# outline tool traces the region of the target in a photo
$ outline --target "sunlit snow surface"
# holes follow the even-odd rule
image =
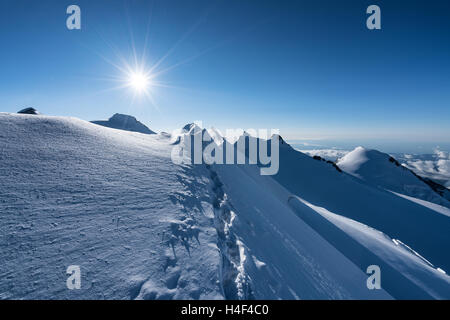
[[[205,168],[173,165],[170,159],[170,146],[164,137],[129,132],[106,128],[76,119],[50,117],[0,114],[0,174],[1,180],[0,223],[1,237],[0,298],[22,298],[157,299],[217,299],[223,297],[220,281],[220,257],[214,225],[209,176]],[[70,265],[80,265],[82,274],[81,290],[68,290],[66,286],[66,268]]]
[[[437,269],[450,270],[450,258],[446,249],[450,244],[450,218],[435,210],[338,171],[328,163],[316,160],[281,144],[279,175],[262,177],[257,166],[217,165],[176,165],[169,159],[173,141],[169,135],[150,135],[111,129],[73,118],[4,114],[0,116],[0,200],[0,298],[53,299],[381,299],[417,297],[450,298],[450,277]],[[332,241],[326,231],[330,223],[337,238],[349,237],[371,257],[375,256],[382,269],[382,290],[369,290],[366,286],[365,264],[373,262],[354,257],[346,241]],[[80,265],[82,275],[81,290],[68,290],[66,268],[70,265]],[[311,223],[307,217],[318,215],[319,223]],[[299,201],[300,209],[289,201],[293,197]]]

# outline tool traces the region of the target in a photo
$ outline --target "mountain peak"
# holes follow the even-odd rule
[[[340,159],[337,164],[342,170],[354,176],[374,185],[381,187],[387,190],[396,192],[445,206],[449,206],[449,202],[433,189],[430,185],[434,185],[430,182],[427,182],[419,177],[388,154],[379,151],[374,149],[367,149],[363,147],[358,147]]]
[[[17,112],[20,114],[26,114],[39,115],[39,113],[36,109],[31,107],[28,107],[23,109]]]
[[[134,116],[116,113],[106,121],[102,120],[98,121],[90,121],[95,124],[100,125],[111,128],[129,131],[142,133],[147,134],[155,134],[155,132],[151,130],[146,126],[142,123],[137,120]]]
[[[132,122],[138,122],[136,118],[133,116],[124,114],[116,113],[111,117],[110,116],[109,121],[123,122],[127,121]]]

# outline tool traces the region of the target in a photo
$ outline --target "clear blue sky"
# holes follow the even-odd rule
[[[155,130],[172,130],[195,120],[202,120],[206,127],[229,128],[278,128],[288,139],[315,138],[352,139],[389,139],[397,141],[437,143],[450,143],[450,1],[348,1],[322,0],[294,1],[228,0],[224,1],[202,0],[127,1],[105,0],[38,1],[2,0],[0,4],[0,111],[15,112],[26,106],[34,106],[44,114],[73,116],[88,120],[104,119],[116,112],[132,114]],[[141,95],[132,103],[133,91],[129,88],[110,90],[118,84],[110,78],[124,76],[114,65],[133,64],[133,46],[139,57],[145,52],[145,63],[149,67],[168,54],[156,70],[170,69],[155,79],[168,86],[150,88],[157,106]],[[66,27],[66,7],[71,4],[79,4],[82,12],[82,30],[69,32]],[[366,17],[365,10],[370,3],[381,6],[382,30],[370,31],[365,26]]]

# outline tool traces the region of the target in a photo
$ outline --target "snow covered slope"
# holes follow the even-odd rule
[[[398,239],[410,246],[437,266],[447,271],[450,270],[450,256],[443,248],[450,245],[450,220],[446,215],[377,187],[373,184],[339,171],[330,164],[323,161],[319,161],[297,151],[288,145],[280,149],[280,171],[274,178],[292,194],[298,196],[312,204],[369,226],[382,232],[394,239]]]
[[[108,128],[72,118],[0,113],[0,249],[2,260],[0,267],[0,298],[55,299],[323,299],[450,298],[450,279],[436,268],[450,270],[449,258],[445,249],[450,245],[449,217],[423,205],[375,187],[338,170],[330,164],[312,159],[282,142],[280,146],[280,172],[275,176],[262,176],[256,165],[175,165],[170,158],[174,138],[166,134],[150,135]],[[366,264],[379,264],[382,269],[382,290],[369,290],[366,285]],[[82,275],[81,290],[68,290],[66,268],[71,265],[80,265]],[[191,127],[181,131],[186,135],[204,133]],[[364,255],[355,255],[354,246]]]
[[[271,178],[259,176],[259,170],[251,166],[215,166],[219,180],[218,187],[219,202],[216,210],[218,216],[226,226],[226,231],[220,238],[225,265],[230,265],[227,269],[240,275],[239,279],[242,290],[237,292],[238,298],[277,299],[391,299],[391,295],[383,290],[368,290],[366,286],[367,275],[332,245],[295,214],[284,197],[277,194],[279,186]],[[229,297],[233,299],[236,295],[231,290]]]
[[[231,211],[231,231],[240,239],[246,259],[245,268],[250,280],[248,285],[268,297],[292,298],[292,291],[301,299],[322,298],[351,298],[356,294],[362,297],[371,292],[367,290],[364,273],[370,264],[380,265],[388,284],[383,287],[391,297],[402,299],[429,298],[450,298],[450,278],[397,239],[413,240],[414,236],[408,232],[409,228],[416,229],[419,235],[413,244],[447,263],[448,255],[442,248],[449,244],[448,229],[450,220],[439,213],[403,200],[395,195],[361,183],[326,162],[314,160],[310,157],[294,150],[288,144],[280,144],[280,173],[274,177],[261,176],[256,168],[250,165],[232,166],[215,165],[226,198],[225,211]],[[435,223],[435,230],[441,234],[433,239],[434,245],[428,246],[429,240],[420,236],[432,230],[431,223]],[[301,199],[301,206],[290,203],[294,193],[312,202]],[[328,215],[314,224],[307,218],[324,213]],[[346,217],[357,217],[371,226],[376,225],[377,230]],[[287,288],[279,284],[294,277]],[[331,220],[334,227],[329,227],[325,219]],[[354,239],[349,241],[342,241],[342,237]],[[409,210],[413,221],[408,221]],[[347,278],[351,272],[354,281]],[[274,246],[275,242],[283,245]],[[334,213],[324,208],[332,209]],[[359,271],[353,268],[359,266]],[[445,222],[445,226],[438,225]]]
[[[223,298],[220,276],[221,261],[218,247],[211,196],[209,173],[205,168],[173,165],[170,159],[170,147],[167,138],[106,128],[73,118],[4,114],[0,114],[0,298],[50,299],[135,299],[214,299]],[[66,286],[66,270],[69,265],[80,265],[82,275],[81,290],[68,290]]]
[[[402,165],[389,155],[375,150],[369,150],[362,147],[357,147],[351,152],[347,154],[338,161],[338,166],[343,170],[348,173],[387,190],[389,190],[445,206],[450,208],[450,202],[438,194],[428,185],[419,178],[410,170]]]

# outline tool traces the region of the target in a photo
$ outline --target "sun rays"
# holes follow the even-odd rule
[[[125,6],[125,13],[128,24],[128,49],[124,50],[122,46],[118,47],[104,37],[99,32],[98,35],[106,45],[108,54],[98,52],[93,50],[96,55],[105,62],[114,67],[115,71],[113,75],[97,77],[95,79],[101,81],[106,81],[113,84],[96,93],[102,93],[114,91],[123,91],[124,96],[128,95],[130,98],[130,107],[138,100],[142,103],[149,102],[148,106],[151,106],[160,111],[155,98],[162,93],[157,89],[168,88],[186,89],[161,80],[161,78],[171,71],[194,60],[218,47],[217,45],[205,49],[196,54],[177,61],[174,61],[170,64],[165,64],[170,56],[192,35],[205,20],[209,13],[211,7],[207,8],[198,20],[193,23],[186,31],[165,53],[158,57],[150,57],[150,44],[149,37],[152,21],[152,13],[150,12],[146,28],[145,36],[142,40],[143,47],[138,45],[140,42],[136,40],[127,6]]]

